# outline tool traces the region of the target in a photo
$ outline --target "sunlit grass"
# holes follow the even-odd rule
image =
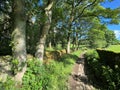
[[[105,49],[107,50],[116,52],[120,52],[120,45],[112,45],[107,48]]]
[[[50,52],[50,51],[63,50],[64,48],[63,49],[59,43],[56,47],[50,47],[52,48],[46,47],[45,50]]]
[[[80,55],[83,51],[79,50],[74,52],[73,51],[72,55],[75,55],[79,57]]]

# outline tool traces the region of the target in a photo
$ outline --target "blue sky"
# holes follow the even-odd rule
[[[111,2],[107,2],[107,1],[104,3],[102,3],[102,6],[113,9],[120,7],[120,0],[114,0]],[[118,25],[112,25],[111,24],[107,25],[107,26],[109,30],[113,30],[115,32],[117,39],[119,39],[120,41],[120,24]]]

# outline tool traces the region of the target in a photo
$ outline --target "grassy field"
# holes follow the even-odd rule
[[[112,45],[107,48],[105,49],[108,50],[116,52],[120,52],[120,45]]]

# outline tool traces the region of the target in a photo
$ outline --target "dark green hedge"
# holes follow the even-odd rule
[[[100,61],[101,59],[103,63],[104,62],[107,66],[108,64],[113,70],[115,68],[115,64],[116,65],[120,66],[120,53],[112,52],[114,51],[109,51],[105,50],[97,49],[98,55],[99,53]]]
[[[94,84],[96,86],[100,89],[98,90],[120,90],[120,53],[116,53],[111,51],[102,50],[98,49],[95,52],[95,50],[87,52],[85,55],[86,61],[87,66],[89,74],[88,74],[90,79]]]

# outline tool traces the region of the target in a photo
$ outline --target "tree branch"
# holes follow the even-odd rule
[[[47,10],[49,11],[52,7],[53,5],[53,1],[52,0],[48,0],[48,3],[46,8],[44,9]]]
[[[93,2],[84,7],[80,14],[75,18],[74,19],[73,21],[75,21],[77,18],[82,16],[86,8],[87,8],[94,4],[97,0],[94,0]]]
[[[76,7],[84,0],[80,0],[75,6]]]

